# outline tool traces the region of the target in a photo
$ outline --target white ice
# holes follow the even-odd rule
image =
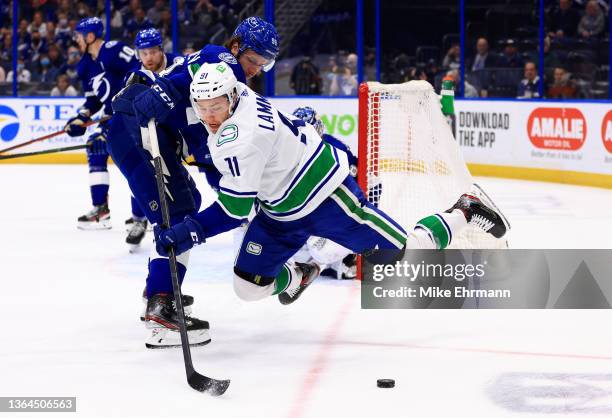
[[[64,414],[69,417],[208,417],[212,418],[431,417],[505,417],[612,416],[612,335],[609,331],[609,311],[501,310],[360,310],[359,283],[320,279],[292,306],[281,306],[275,298],[255,303],[240,302],[231,287],[232,237],[226,234],[213,239],[193,251],[184,291],[196,297],[195,315],[211,322],[212,344],[192,351],[195,368],[206,375],[233,380],[228,392],[218,399],[191,390],[186,383],[180,350],[148,350],[143,346],[147,332],[139,320],[149,241],[138,254],[127,253],[123,220],[129,216],[129,191],[115,167],[111,168],[111,208],[114,226],[110,231],[87,232],[76,230],[76,217],[89,209],[88,182],[85,166],[1,165],[0,235],[0,396],[77,396],[77,413]],[[512,246],[518,248],[611,248],[612,190],[485,178],[479,180],[513,222]],[[395,378],[395,389],[377,389],[376,378]],[[201,177],[195,174],[202,191],[208,190]],[[24,413],[15,417],[42,416]]]

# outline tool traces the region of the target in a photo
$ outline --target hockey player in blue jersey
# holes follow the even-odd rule
[[[499,238],[506,234],[507,226],[502,217],[477,197],[465,193],[448,211],[423,218],[409,234],[391,218],[367,200],[354,179],[350,176],[347,155],[323,142],[312,126],[277,111],[267,100],[236,80],[228,66],[221,64],[203,64],[195,75],[191,87],[191,96],[196,114],[208,131],[207,140],[214,164],[222,174],[217,201],[196,215],[187,215],[183,221],[163,230],[156,226],[155,230],[157,251],[163,255],[172,247],[180,255],[217,234],[235,228],[248,216],[255,201],[259,201],[260,209],[249,225],[234,265],[234,290],[241,299],[253,302],[276,294],[283,305],[294,302],[319,274],[317,265],[286,263],[312,235],[330,239],[358,253],[364,253],[367,257],[380,256],[376,249],[390,249],[399,257],[407,249],[442,249],[449,245],[454,234],[471,224]]]
[[[209,63],[226,63],[241,82],[246,83],[247,79],[272,68],[279,50],[279,38],[274,26],[257,17],[250,17],[240,23],[225,46],[207,45],[199,51],[183,58],[168,68],[159,76],[138,70],[113,102],[114,115],[110,125],[111,140],[109,146],[113,159],[128,181],[133,194],[150,222],[162,224],[154,172],[149,151],[147,129],[141,129],[151,117],[156,119],[161,152],[167,172],[167,189],[172,224],[180,222],[188,215],[197,213],[202,200],[193,180],[182,164],[182,158],[190,154],[213,188],[218,189],[221,176],[213,164],[205,138],[208,134],[193,110],[189,90],[192,78],[202,64]],[[153,334],[147,342],[147,347],[151,348],[181,345],[177,330],[177,317],[172,303],[173,295],[168,257],[159,254],[153,249],[149,262],[146,292],[148,301],[146,315],[147,326],[153,329]],[[188,331],[191,344],[197,345],[209,343],[208,322],[188,317]],[[188,251],[178,257],[178,269],[181,282],[187,271]],[[132,141],[115,141],[113,132],[129,132]],[[185,304],[188,308],[193,302],[193,298],[186,297]]]
[[[102,109],[103,116],[112,115],[111,101],[114,95],[122,88],[126,74],[139,66],[133,50],[128,46],[118,41],[104,42],[103,37],[104,28],[101,19],[94,17],[82,19],[77,25],[75,31],[75,39],[83,55],[77,69],[79,79],[81,80],[86,101],[78,110],[78,114],[67,121],[64,129],[69,136],[83,136],[86,131],[84,124],[90,121],[92,116]],[[89,168],[90,189],[93,209],[78,219],[78,228],[83,229],[107,229],[111,227],[108,200],[109,176],[107,168],[108,154],[106,147],[106,140],[108,136],[108,123],[100,123],[87,140],[87,157]]]
[[[157,29],[151,28],[141,30],[137,33],[134,43],[137,57],[141,64],[140,70],[147,71],[158,74],[174,64],[182,62],[183,58],[171,53],[165,53],[162,48],[163,40],[160,32]],[[134,251],[140,244],[145,236],[148,224],[145,213],[140,207],[136,199],[132,196],[131,200],[132,216],[125,223],[128,230],[128,234],[126,238],[126,242],[130,248],[130,251]],[[124,134],[123,138],[130,135]]]

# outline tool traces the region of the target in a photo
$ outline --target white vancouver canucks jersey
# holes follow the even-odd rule
[[[309,214],[337,188],[349,174],[349,166],[346,154],[324,142],[311,125],[275,109],[266,98],[259,95],[242,83],[238,83],[238,103],[232,116],[221,125],[214,135],[209,130],[208,145],[214,164],[221,174],[218,201],[229,216],[236,218],[247,218],[255,199],[259,200],[261,209],[272,218],[284,221],[294,220]]]

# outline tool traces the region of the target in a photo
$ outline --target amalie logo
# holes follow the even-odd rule
[[[536,108],[530,114],[527,125],[527,131],[530,141],[535,147],[543,149],[566,150],[570,150],[574,151],[579,149],[583,146],[587,133],[587,123],[581,111],[575,108]]]
[[[604,117],[602,123],[601,131],[602,139],[604,145],[606,149],[609,153],[612,153],[612,109]]]

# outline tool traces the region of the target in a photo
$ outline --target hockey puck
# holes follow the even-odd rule
[[[382,388],[391,388],[395,387],[395,381],[392,379],[378,379],[377,382],[377,387]]]

